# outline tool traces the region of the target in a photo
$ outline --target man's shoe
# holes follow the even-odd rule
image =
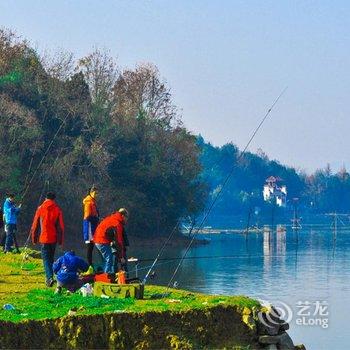
[[[46,286],[48,287],[52,287],[54,285],[55,281],[54,282],[53,278],[49,278],[51,279],[46,280]]]
[[[55,295],[60,294],[61,294],[62,290],[62,287],[58,286],[57,287],[54,294],[57,294]]]

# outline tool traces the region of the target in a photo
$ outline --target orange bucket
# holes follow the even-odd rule
[[[118,284],[126,284],[126,275],[125,271],[122,270],[118,272]]]

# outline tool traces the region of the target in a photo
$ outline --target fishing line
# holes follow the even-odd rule
[[[24,247],[22,254],[22,257],[21,270],[23,270],[24,261],[28,258],[26,251],[27,251],[31,236],[31,229],[29,229],[29,232],[27,238],[23,247]],[[48,184],[48,182],[50,181],[46,180],[43,187],[40,195],[39,198],[37,206],[38,207],[42,199],[45,189]]]
[[[146,274],[142,282],[144,284],[146,284],[148,278],[152,270],[156,264],[165,248],[168,243],[172,237],[176,230],[180,222],[180,219],[179,219],[171,232],[167,239],[161,247],[153,263]]]
[[[254,259],[263,258],[292,258],[296,256],[292,253],[288,254],[267,254],[261,255],[263,254],[251,255],[235,255],[201,256],[185,257],[184,260],[217,259],[247,259],[256,258]],[[159,258],[157,264],[148,265],[141,267],[135,268],[127,272],[130,273],[134,273],[149,269],[151,267],[151,271],[155,267],[157,267],[172,263],[182,259],[181,257],[170,257],[168,258]],[[155,260],[150,258],[148,259],[142,259],[138,260],[138,264],[146,263],[147,262],[153,261]],[[305,257],[318,257],[314,254],[307,253],[303,254],[299,254],[300,256]]]
[[[143,267],[134,268],[133,270],[128,271],[128,273],[132,273],[135,272],[135,273],[140,271],[149,269],[151,267],[149,266],[153,266],[153,263],[152,265],[148,265]],[[167,264],[172,263],[176,260],[170,260],[168,261],[164,261],[160,263],[155,264],[156,267],[161,266]],[[153,261],[153,259],[149,259],[149,261]]]
[[[225,179],[220,189],[217,193],[212,202],[207,212],[203,218],[197,230],[193,235],[183,255],[173,273],[171,277],[167,286],[167,290],[169,288],[179,269],[191,246],[198,232],[202,228],[208,217],[215,204],[220,196],[232,175],[235,169],[235,165],[233,165],[232,169]],[[274,107],[278,102],[287,89],[287,87],[285,87],[273,103],[264,116],[254,131],[248,142],[239,156],[236,163],[238,163],[241,159],[250,145],[255,136],[271,112]]]
[[[44,182],[44,185],[41,192],[38,200],[37,207],[38,207],[41,202],[43,198],[44,194],[46,188],[49,189],[49,180],[52,174],[52,171],[47,177]],[[25,242],[23,252],[23,256],[22,260],[21,269],[23,269],[24,260],[27,258],[26,249],[27,251],[30,240],[31,236],[31,231],[29,230],[28,236]],[[51,169],[53,169],[60,156],[62,152],[62,149],[57,155],[53,162],[51,166]]]
[[[28,168],[25,179],[23,188],[26,188],[28,179],[31,171],[33,161],[34,157],[34,153],[33,151],[31,158]]]
[[[237,159],[237,163],[242,158],[250,144],[270,113],[279,100],[288,88],[286,86],[271,106],[253,133],[243,151]],[[234,165],[232,170],[225,180],[220,190],[217,194],[212,203],[207,211],[207,214],[199,227],[195,233],[192,233],[192,227],[189,237],[193,236],[191,240],[189,246],[191,246],[194,238],[201,228],[210,212],[212,208],[219,196],[232,174],[234,169]],[[170,234],[165,242],[161,247],[154,262],[155,265],[163,251],[175,232],[181,220],[179,219]],[[147,279],[152,270],[154,265],[149,270],[142,282],[144,285],[147,281]],[[185,255],[188,253],[186,249]]]
[[[64,119],[62,121],[60,125],[50,142],[44,154],[35,170],[32,175],[32,176],[29,181],[22,194],[20,202],[22,203],[32,183],[35,178],[36,174],[44,161],[50,150],[56,138],[63,127],[70,114],[70,112],[68,112]]]
[[[263,258],[267,257],[271,258],[290,257],[294,257],[294,254],[290,253],[291,254],[262,254],[256,255],[252,254],[240,255],[226,255],[220,256],[222,255],[214,256],[202,256],[180,257],[161,258],[157,260],[160,261],[169,261],[182,260],[180,259],[187,260],[208,259],[238,259],[243,258],[241,259],[248,258]],[[138,261],[140,263],[144,262],[153,261],[153,259],[142,259]],[[316,256],[313,254],[303,254],[303,256],[311,256],[309,257]]]

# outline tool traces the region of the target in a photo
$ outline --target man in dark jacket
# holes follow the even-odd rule
[[[80,279],[78,273],[81,272],[85,272],[88,270],[89,266],[83,259],[75,255],[74,251],[69,251],[59,258],[53,265],[53,270],[57,277],[57,284],[56,293],[60,293],[63,287],[73,292],[80,288],[84,283],[83,279]]]

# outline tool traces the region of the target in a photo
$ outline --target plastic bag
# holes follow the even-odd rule
[[[83,296],[84,297],[88,296],[93,295],[93,288],[91,284],[89,283],[87,283],[83,285],[80,289],[80,291]]]

